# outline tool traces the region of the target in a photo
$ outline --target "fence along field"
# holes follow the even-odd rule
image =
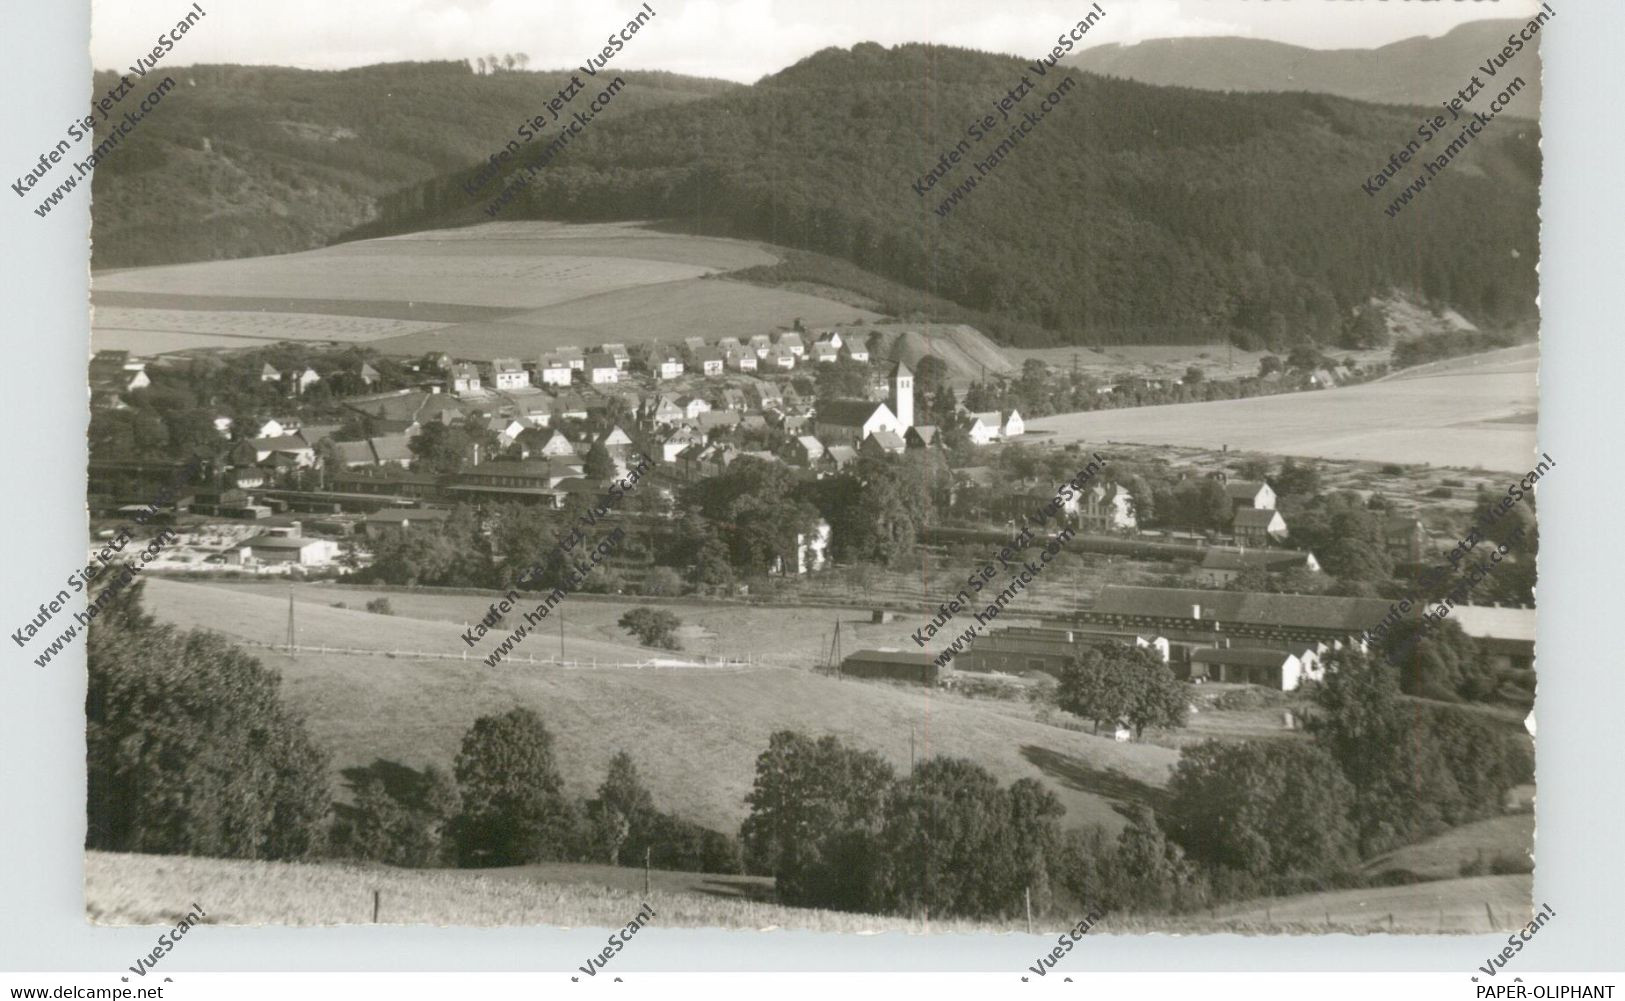
[[[285,696],[322,746],[332,751],[334,772],[383,758],[416,767],[453,762],[465,730],[479,716],[525,706],[538,711],[554,734],[562,771],[576,794],[588,795],[617,750],[632,751],[661,808],[717,830],[735,831],[746,815],[744,799],[754,780],[755,762],[774,731],[785,727],[824,734],[882,753],[898,768],[908,767],[911,727],[923,753],[963,756],[979,762],[1004,783],[1028,776],[1046,783],[1066,807],[1065,825],[1100,823],[1116,831],[1124,822],[1115,808],[1127,790],[1163,786],[1178,753],[1163,747],[1125,744],[1004,714],[998,704],[941,699],[928,691],[830,678],[803,668],[766,668],[737,673],[708,670],[561,670],[522,663],[488,670],[482,662],[306,654],[291,659],[273,649],[286,632],[287,600],[222,588],[155,579],[149,583],[146,602],[159,619],[189,627],[204,626],[269,645],[254,654],[283,675]],[[464,645],[444,623],[305,605],[299,607],[299,643],[388,649],[400,646],[451,652]],[[648,659],[653,650],[586,638],[566,612],[567,658]]]

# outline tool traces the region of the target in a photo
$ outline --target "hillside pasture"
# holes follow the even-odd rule
[[[1050,432],[1053,444],[1119,442],[1237,449],[1272,454],[1525,472],[1535,463],[1535,426],[1506,419],[1534,410],[1538,404],[1538,346],[1525,345],[1430,366],[1427,372],[1410,373],[1350,387],[1264,397],[1056,415],[1028,421],[1026,430]]]
[[[159,349],[151,347],[153,333],[173,336],[174,350],[189,347],[252,347],[254,342],[302,341],[363,342],[443,327],[443,323],[405,319],[289,312],[206,310],[150,309],[116,306],[96,307],[92,323],[95,350],[123,349],[141,345],[134,350],[159,353]]]
[[[776,729],[793,728],[815,735],[829,734],[880,754],[906,771],[912,747],[918,756],[945,755],[974,759],[1005,783],[1028,776],[1046,782],[1067,809],[1066,825],[1100,823],[1118,829],[1129,792],[1163,786],[1177,755],[1168,749],[1082,734],[1002,714],[978,702],[941,698],[926,688],[836,679],[802,670],[775,667],[733,672],[701,669],[563,670],[543,663],[505,662],[493,670],[475,657],[483,646],[465,661],[301,653],[297,658],[263,647],[253,652],[283,676],[285,697],[305,717],[318,744],[332,751],[334,772],[384,759],[415,767],[451,764],[466,730],[477,717],[523,706],[534,708],[554,731],[561,768],[572,794],[588,795],[601,779],[609,758],[618,750],[630,752],[662,808],[719,830],[734,831],[747,814],[743,798],[754,781],[755,761]],[[148,604],[165,622],[214,628],[229,636],[276,643],[286,631],[287,601],[229,589],[154,579],[149,583]],[[299,613],[299,642],[393,649],[428,642],[422,649],[453,651],[463,646],[455,625],[306,605]],[[647,661],[651,651],[572,634],[575,605],[566,605],[568,657]],[[549,657],[556,638],[549,630],[527,641],[519,652]]]

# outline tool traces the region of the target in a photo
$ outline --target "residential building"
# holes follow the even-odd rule
[[[631,356],[625,345],[620,343],[606,343],[600,347],[601,352],[610,356],[614,361],[618,369],[624,371],[629,367]]]
[[[454,394],[463,395],[479,394],[483,392],[480,372],[477,366],[470,363],[454,363],[449,370],[447,376],[447,383],[449,391]]]
[[[1279,511],[1271,509],[1240,508],[1234,512],[1232,530],[1237,542],[1243,545],[1262,546],[1286,540],[1288,533],[1287,525]]]
[[[907,429],[904,438],[907,447],[911,449],[929,449],[937,445],[939,436],[938,427],[931,425],[917,425]]]
[[[494,358],[489,365],[489,377],[485,383],[486,387],[501,391],[507,391],[524,388],[530,385],[529,376],[516,358]]]
[[[1225,492],[1231,501],[1233,509],[1240,508],[1251,508],[1263,510],[1275,510],[1278,496],[1267,483],[1251,481],[1227,481],[1224,485]]]
[[[567,359],[558,355],[544,355],[538,363],[536,373],[540,385],[546,385],[568,387],[571,383],[574,370]]]
[[[720,376],[724,373],[725,361],[723,355],[715,349],[703,346],[689,353],[689,357],[696,370],[705,376],[710,377]]]
[[[595,353],[585,358],[585,371],[589,382],[594,385],[616,384],[619,379],[621,368],[613,356],[603,353]]]
[[[859,450],[860,455],[902,455],[907,447],[902,437],[888,429],[880,429],[873,432],[864,438]]]
[[[1200,566],[1200,574],[1205,582],[1218,586],[1226,585],[1248,570],[1261,570],[1269,572],[1285,572],[1293,570],[1304,570],[1315,574],[1322,570],[1312,552],[1264,548],[1252,549],[1235,549],[1215,547],[1207,550]]]

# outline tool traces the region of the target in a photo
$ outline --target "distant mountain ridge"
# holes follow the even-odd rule
[[[336,235],[375,218],[377,197],[492,155],[569,80],[570,70],[475,74],[465,63],[447,62],[381,64],[343,71],[316,71],[280,67],[201,65],[173,70],[178,88],[93,174],[93,263],[97,269],[285,253],[321,247]],[[723,93],[744,85],[661,72],[623,72],[628,85],[617,98],[616,113],[666,106]],[[116,74],[97,73],[96,94],[106,90]]]
[[[1528,23],[1518,19],[1497,19],[1465,23],[1438,37],[1418,36],[1370,49],[1313,49],[1267,40],[1238,37],[1199,37],[1154,39],[1128,45],[1112,43],[1086,49],[1064,61],[1087,71],[1158,85],[1220,91],[1257,92],[1307,91],[1384,104],[1433,105],[1454,94],[1488,55],[1500,52],[1508,36]],[[1517,70],[1528,86],[1506,114],[1526,118],[1538,117],[1541,75],[1538,48],[1533,44],[1517,56]]]

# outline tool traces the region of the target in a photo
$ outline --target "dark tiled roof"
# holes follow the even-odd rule
[[[1106,585],[1096,600],[1092,611],[1105,614],[1190,619],[1193,606],[1200,606],[1202,620],[1250,624],[1350,630],[1357,633],[1378,623],[1388,614],[1390,602],[1375,599],[1112,585]]]
[[[856,661],[878,663],[903,664],[918,666],[927,666],[932,664],[936,658],[931,654],[900,651],[860,650],[847,657],[844,662]]]
[[[1274,668],[1281,666],[1289,655],[1285,652],[1273,650],[1238,648],[1206,648],[1194,650],[1191,655],[1192,662],[1254,666]]]
[[[838,400],[819,404],[817,411],[817,421],[821,424],[858,428],[870,419],[882,404],[870,401]]]
[[[1268,528],[1279,515],[1278,511],[1271,509],[1264,509],[1242,508],[1235,511],[1234,522],[1235,527]]]

